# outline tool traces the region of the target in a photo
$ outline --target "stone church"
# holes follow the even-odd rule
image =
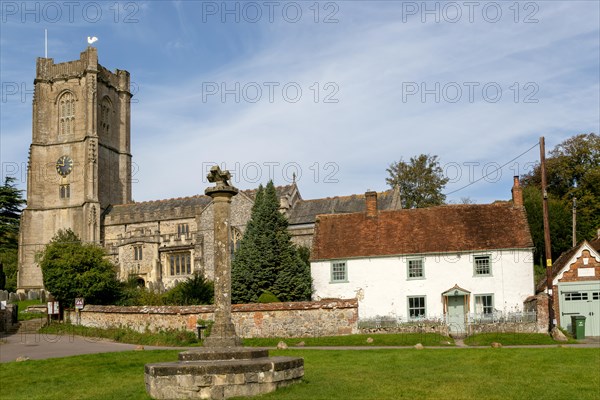
[[[32,138],[29,154],[27,180],[27,207],[23,210],[19,242],[18,290],[23,291],[42,288],[44,283],[37,257],[58,230],[70,228],[84,241],[96,243],[104,247],[117,267],[120,279],[136,278],[140,284],[156,288],[167,288],[200,270],[211,280],[214,275],[213,261],[212,210],[210,197],[203,195],[144,202],[133,202],[131,186],[130,105],[130,73],[123,70],[110,71],[98,63],[97,49],[89,46],[77,60],[55,64],[52,58],[38,58],[34,83]],[[277,187],[281,212],[288,217],[290,233],[295,244],[311,247],[316,216],[320,214],[359,212],[365,209],[365,195],[344,196],[309,200],[302,199],[297,184]],[[233,198],[231,213],[232,252],[238,246],[251,212],[256,190],[245,190]],[[399,193],[388,191],[378,195],[378,209],[400,209]],[[199,177],[189,177],[192,182]]]

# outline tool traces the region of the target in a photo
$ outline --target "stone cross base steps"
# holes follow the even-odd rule
[[[304,374],[304,358],[292,357],[269,357],[266,349],[240,348],[209,348],[183,352],[179,354],[179,362],[149,364],[145,365],[145,376],[146,390],[153,399],[225,399],[237,396],[254,396],[274,391],[278,388],[292,384],[300,381]]]

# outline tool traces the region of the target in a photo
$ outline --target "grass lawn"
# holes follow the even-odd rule
[[[144,345],[167,346],[200,346],[193,332],[178,330],[171,330],[156,332],[146,332],[142,333],[126,328],[120,328],[104,329],[74,325],[67,323],[54,323],[40,329],[40,333],[51,334],[76,335],[81,336],[103,338],[109,339],[118,342]]]
[[[489,346],[493,342],[498,342],[505,346],[508,345],[553,345],[561,343],[556,341],[549,335],[540,333],[489,333],[479,334],[468,337],[464,340],[464,343],[470,346]],[[570,337],[568,343],[576,343],[578,342]]]
[[[432,333],[415,333],[413,334],[388,334],[354,335],[308,338],[256,338],[243,340],[244,346],[263,347],[276,347],[279,341],[285,341],[291,348],[301,342],[305,342],[305,346],[412,346],[418,343],[428,346],[453,346],[454,342],[452,338]],[[200,346],[192,332],[177,331],[173,330],[153,333],[148,332],[142,333],[124,328],[103,329],[79,326],[66,323],[52,324],[42,328],[40,332],[51,334],[63,334],[105,338],[119,342],[146,345],[183,346]],[[373,338],[372,344],[367,342],[367,338]]]
[[[18,306],[18,320],[20,321],[39,318],[44,317],[47,315],[44,313],[27,313],[26,310],[28,306],[42,304],[40,300],[26,300],[22,301],[15,302]]]
[[[368,346],[372,347],[383,346],[413,346],[419,342],[427,347],[454,346],[455,344],[452,338],[433,333],[404,333],[402,334],[363,334],[306,338],[261,338],[243,339],[243,345],[254,347],[276,347],[280,341],[284,341],[289,347],[293,348],[303,341],[305,346]],[[193,332],[172,330],[157,332],[146,332],[142,333],[126,328],[103,329],[79,326],[66,323],[54,323],[41,329],[40,333],[74,335],[104,338],[119,342],[146,345],[175,346],[200,346]],[[561,344],[552,339],[549,335],[532,333],[489,333],[471,336],[465,339],[465,344],[472,346],[489,346],[493,342],[498,342],[505,346],[512,345],[550,345]],[[578,343],[570,338],[568,343]],[[371,343],[366,342],[368,338],[373,339]]]
[[[306,338],[261,338],[243,339],[244,346],[265,347],[276,347],[279,341],[283,341],[290,347],[296,346],[299,342],[304,342],[306,346],[413,346],[418,343],[428,346],[454,346],[454,341],[452,338],[433,333],[406,333],[402,334],[361,334],[341,336],[337,336]],[[372,343],[367,342],[368,338],[374,339]]]
[[[517,399],[521,400],[549,398],[558,399],[597,399],[600,380],[597,367],[600,363],[600,349],[579,348],[487,349],[364,350],[326,351],[297,349],[282,351],[272,351],[273,355],[292,355],[305,357],[305,382],[259,397],[261,399],[293,400],[402,399]],[[57,359],[0,364],[0,385],[4,399],[149,399],[144,388],[144,364],[152,362],[176,361],[177,351],[170,350],[98,354]],[[560,373],[551,365],[558,367],[566,373]]]

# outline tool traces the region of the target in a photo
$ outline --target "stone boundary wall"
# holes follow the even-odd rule
[[[393,333],[397,334],[400,333],[436,333],[445,336],[449,336],[449,327],[445,323],[426,322],[422,323],[400,323],[394,326],[367,327],[367,326],[359,328],[360,333],[366,334]]]
[[[15,310],[16,306],[10,304],[4,309],[0,309],[0,334],[8,332],[16,322],[14,321],[16,317]]]
[[[485,333],[547,333],[547,326],[541,329],[539,324],[536,322],[500,322],[496,323],[474,323],[469,325],[467,329],[469,337],[471,335]]]
[[[341,335],[358,333],[358,302],[356,299],[326,300],[311,302],[299,302],[232,305],[232,319],[238,335],[244,338],[267,337],[311,337]],[[196,325],[214,319],[214,306],[130,306],[132,307],[86,305],[77,318],[75,311],[66,312],[65,317],[80,325],[107,329],[119,327],[129,328],[139,332],[167,330],[186,330],[196,332]]]
[[[534,296],[531,296],[524,301],[524,311],[535,311],[537,316],[537,333],[548,333],[549,327],[549,296],[545,293],[541,293]]]

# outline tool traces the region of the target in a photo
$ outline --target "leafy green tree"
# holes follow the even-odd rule
[[[236,303],[256,302],[261,294],[268,291],[282,301],[301,301],[310,299],[312,288],[309,265],[301,256],[296,247],[292,244],[290,235],[287,230],[288,224],[286,217],[279,210],[279,202],[273,182],[271,180],[265,188],[259,187],[252,210],[252,214],[239,248],[235,253],[232,265],[232,300]]]
[[[591,133],[576,135],[564,141],[551,150],[546,160],[547,191],[552,205],[552,201],[561,203],[561,211],[549,207],[553,259],[572,246],[572,206],[573,198],[577,197],[577,239],[594,239],[600,224],[600,136]],[[522,181],[525,188],[534,187],[541,190],[541,171],[539,163],[530,173],[522,177]],[[534,216],[528,216],[533,234],[533,225],[541,227],[541,214],[535,213],[534,209],[537,205],[525,202],[527,212]],[[539,205],[541,209],[541,196]],[[559,207],[555,202],[554,207]]]
[[[16,291],[17,279],[18,249],[18,240],[20,217],[22,208],[26,203],[22,196],[22,190],[17,189],[14,184],[15,178],[6,176],[4,184],[0,188],[0,261],[3,265],[6,276],[5,289],[11,291]]]
[[[87,304],[113,304],[119,298],[120,286],[116,276],[116,270],[113,264],[107,259],[104,249],[95,244],[83,243],[71,229],[58,231],[41,255],[40,265],[42,270],[45,288],[61,303],[61,307],[68,307],[73,306],[75,297],[84,297]]]
[[[434,206],[444,204],[445,200],[445,196],[442,191],[449,179],[443,175],[443,171],[436,156],[422,154],[411,158],[409,162],[400,161],[392,163],[387,170],[389,176],[385,181],[393,188],[398,188],[400,192],[401,202],[403,208],[420,208]]]
[[[542,193],[540,189],[533,186],[523,188],[523,198],[533,242],[535,247],[534,254],[534,262],[536,265],[536,281],[543,276],[545,276],[545,262],[542,262],[545,258],[544,232],[543,227]],[[552,247],[552,257],[555,261],[561,253],[571,247],[571,211],[564,202],[549,195],[548,203],[550,219],[550,228]]]

